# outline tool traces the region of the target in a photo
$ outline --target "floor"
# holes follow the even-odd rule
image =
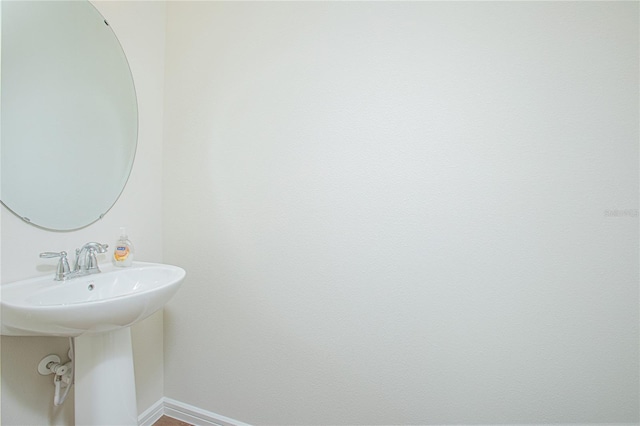
[[[153,426],[192,426],[192,425],[167,416],[162,416],[159,420],[154,423]]]

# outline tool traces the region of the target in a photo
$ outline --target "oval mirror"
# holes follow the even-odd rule
[[[53,230],[70,230],[82,228],[101,218],[113,205],[124,188],[132,167],[137,143],[138,120],[136,96],[132,76],[123,50],[107,22],[88,1],[17,1],[2,3],[1,87],[0,198],[3,204],[22,219],[40,227]]]

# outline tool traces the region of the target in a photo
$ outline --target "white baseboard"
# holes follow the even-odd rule
[[[164,403],[163,399],[160,399],[150,407],[138,416],[138,426],[152,426],[157,420],[161,418],[164,413]]]
[[[247,424],[215,413],[204,410],[199,408],[170,398],[164,397],[142,413],[139,417],[138,424],[141,426],[152,426],[158,419],[164,415],[190,424],[196,426],[251,426]]]
[[[151,426],[164,415],[190,424],[196,426],[251,426],[251,425],[211,412],[196,407],[170,398],[164,397],[153,405],[139,416],[139,426]],[[535,424],[519,425],[517,424],[501,426],[640,426],[638,423],[611,423],[607,424],[585,423],[583,424]],[[484,425],[487,426],[496,426],[494,425]]]

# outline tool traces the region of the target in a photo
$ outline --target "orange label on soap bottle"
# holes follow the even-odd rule
[[[129,248],[126,246],[118,246],[114,251],[114,259],[117,261],[122,261],[126,260],[129,255]]]

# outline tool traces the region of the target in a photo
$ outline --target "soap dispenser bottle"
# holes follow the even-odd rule
[[[132,243],[128,238],[125,227],[121,227],[121,233],[120,237],[116,243],[113,254],[113,262],[115,266],[122,267],[128,267],[132,265],[134,248]]]

